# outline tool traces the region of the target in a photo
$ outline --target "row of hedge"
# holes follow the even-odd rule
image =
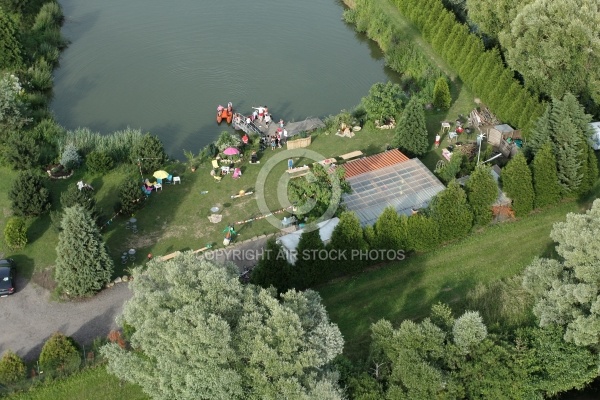
[[[489,106],[500,119],[522,129],[526,135],[544,111],[545,105],[534,95],[524,88],[514,76],[513,72],[505,66],[500,53],[497,49],[485,50],[482,40],[476,35],[470,32],[468,26],[459,22],[453,13],[445,8],[441,0],[393,0],[400,12],[420,30],[422,36],[445,61],[457,72],[460,79],[479,95],[484,103]],[[356,7],[367,7],[373,0],[356,0]]]

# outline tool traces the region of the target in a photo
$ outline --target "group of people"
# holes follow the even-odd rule
[[[275,134],[270,136],[270,141],[271,149],[275,151],[275,148],[281,148],[283,144],[287,141],[287,132],[284,128],[280,127],[279,127],[276,132]]]

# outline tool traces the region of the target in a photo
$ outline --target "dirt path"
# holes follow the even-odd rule
[[[51,300],[49,291],[35,284],[17,276],[17,293],[0,299],[0,315],[2,319],[0,326],[0,354],[10,349],[26,360],[34,360],[38,357],[44,342],[55,332],[59,331],[74,338],[79,344],[88,346],[96,337],[107,335],[110,330],[116,328],[115,317],[120,314],[124,303],[133,295],[125,282],[104,290],[92,298],[85,300],[59,303]],[[215,252],[214,260],[219,263],[226,259],[235,263],[242,271],[245,267],[255,265],[257,261],[253,257],[260,254],[268,238],[260,238]]]

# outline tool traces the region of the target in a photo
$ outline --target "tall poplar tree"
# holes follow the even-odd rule
[[[430,204],[431,216],[438,226],[439,230],[440,240],[443,242],[463,237],[467,235],[471,229],[473,224],[473,214],[467,202],[467,197],[465,192],[455,180],[450,182],[447,188],[436,195]]]
[[[99,230],[88,212],[80,206],[76,205],[65,209],[61,223],[62,230],[59,235],[59,241],[56,248],[57,254],[55,269],[55,277],[59,290],[64,294],[70,297],[78,297],[89,296],[100,290],[105,284],[109,282],[114,269],[113,261],[109,256]]]

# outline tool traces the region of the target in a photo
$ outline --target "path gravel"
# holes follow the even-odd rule
[[[25,280],[17,277],[16,287],[18,292],[10,296],[0,299],[0,307],[2,319],[0,326],[0,354],[9,349],[15,352],[26,360],[34,360],[38,357],[44,342],[55,332],[59,331],[74,338],[80,344],[90,344],[96,337],[107,335],[110,330],[116,328],[115,317],[121,312],[124,302],[131,297],[132,293],[126,283],[118,284],[111,288],[106,289],[90,299],[71,302],[58,302],[50,300],[50,293],[45,289]]]
[[[10,349],[26,360],[36,360],[44,343],[54,332],[59,331],[74,338],[81,345],[88,345],[97,337],[107,335],[111,330],[116,328],[115,317],[121,313],[124,302],[133,295],[126,283],[120,283],[101,292],[92,298],[84,300],[68,302],[58,302],[50,300],[50,293],[45,289],[17,275],[17,293],[0,299],[0,354]],[[252,256],[260,251],[266,242],[266,237],[236,245],[234,253],[232,246],[225,251],[217,252],[213,258],[216,262],[228,259],[237,264],[241,271],[246,267],[255,265],[257,261]]]

